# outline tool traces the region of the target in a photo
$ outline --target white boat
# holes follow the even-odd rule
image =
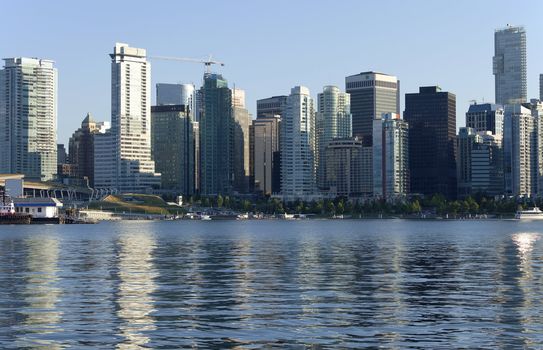
[[[521,220],[543,220],[543,211],[542,211],[537,207],[532,207],[534,208],[529,208],[526,210],[520,210],[516,212],[515,218]]]

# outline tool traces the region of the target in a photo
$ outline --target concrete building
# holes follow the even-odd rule
[[[326,185],[330,194],[336,197],[340,196],[347,197],[358,197],[371,195],[373,185],[372,182],[372,152],[371,147],[364,147],[362,142],[357,138],[346,138],[344,139],[335,139],[329,142],[325,150],[326,174]]]
[[[103,134],[109,130],[111,126],[109,122],[96,122],[90,113],[88,113],[81,123],[81,127],[73,133],[69,141],[69,152],[70,164],[74,166],[75,177],[82,180],[87,179],[88,181],[88,185],[92,187],[94,186],[94,139],[96,134]]]
[[[388,200],[406,196],[409,192],[410,185],[409,168],[409,149],[408,136],[409,128],[407,122],[401,119],[399,114],[391,113],[386,113],[379,119],[374,119],[373,124],[373,196],[377,198],[387,199]]]
[[[527,68],[526,45],[526,33],[524,28],[520,26],[509,26],[495,30],[494,39],[493,73],[495,76],[495,97],[496,103],[501,105],[512,104],[519,104],[527,101]]]
[[[504,167],[505,189],[506,194],[514,196],[531,197],[536,195],[538,179],[537,168],[538,154],[537,150],[538,138],[538,120],[533,115],[529,107],[521,104],[505,105],[504,134],[503,144],[504,150]]]
[[[456,118],[456,96],[449,92],[443,92],[437,85],[428,87],[420,87],[419,92],[406,94],[404,118],[409,123],[409,156],[411,187],[411,192],[431,196],[435,194],[441,194],[448,198],[456,198],[456,163],[455,158]]]
[[[543,74],[540,74],[539,79],[539,100],[542,101],[543,101]]]
[[[152,142],[152,156],[155,163],[156,169],[161,175],[161,189],[166,190],[170,190],[176,193],[190,196],[195,193],[195,176],[197,172],[195,167],[194,130],[191,114],[189,106],[181,105],[162,105],[160,106],[152,106],[151,113]]]
[[[111,129],[106,132],[97,134],[93,137],[94,142],[93,146],[94,150],[94,182],[93,187],[96,189],[107,190],[111,192],[118,192],[119,186],[119,154],[117,135],[111,131]]]
[[[282,95],[278,96],[275,96],[268,98],[257,100],[257,117],[263,116],[272,117],[277,115],[282,116],[284,112],[287,99],[287,96]]]
[[[476,146],[477,144],[482,143],[482,136],[477,133],[473,128],[467,127],[461,127],[456,139],[457,184],[458,198],[464,198],[472,193],[472,171],[471,167],[472,163],[472,151]]]
[[[305,199],[315,195],[316,191],[315,151],[316,147],[314,102],[310,96],[309,89],[303,86],[297,86],[291,89],[291,93],[287,98],[286,106],[281,125],[281,194],[285,200]]]
[[[340,91],[338,87],[334,86],[325,86],[322,93],[318,93],[318,111],[316,115],[316,139],[317,144],[315,157],[317,172],[317,185],[319,189],[326,189],[325,151],[327,146],[330,141],[336,138],[350,138],[352,135],[352,124],[350,110],[350,95]]]
[[[480,193],[489,196],[496,196],[504,194],[504,176],[502,139],[502,135],[494,135],[489,131],[480,133],[483,142],[475,143],[471,153],[471,194],[475,194]]]
[[[503,135],[503,128],[504,110],[502,106],[488,103],[480,104],[475,103],[470,106],[466,115],[466,127],[473,128],[475,133],[490,131],[494,135]]]
[[[112,125],[111,132],[115,137],[117,151],[117,187],[120,192],[132,192],[141,193],[148,192],[155,188],[160,187],[160,174],[155,172],[155,164],[151,157],[151,119],[150,100],[151,96],[150,89],[151,79],[150,64],[146,61],[146,49],[131,47],[123,43],[116,43],[114,51],[110,56],[112,60],[112,80],[111,84],[112,98],[111,104],[112,110]]]
[[[18,57],[4,59],[5,65],[0,72],[0,173],[17,173],[24,174],[27,179],[43,181],[53,180],[57,172],[57,71],[52,60]]]
[[[346,77],[346,92],[350,94],[351,100],[352,128],[352,134],[362,139],[365,145],[371,145],[372,139],[372,129],[373,119],[380,118],[383,113],[400,113],[400,83],[397,77],[385,74],[370,71]]]
[[[256,192],[260,192],[265,195],[270,195],[274,193],[273,182],[274,176],[277,172],[275,168],[279,165],[274,163],[274,156],[279,150],[280,124],[280,115],[270,117],[263,115],[254,120],[252,125],[253,133],[253,153],[254,189]]]

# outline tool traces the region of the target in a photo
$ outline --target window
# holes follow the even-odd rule
[[[42,208],[41,207],[37,209],[37,212],[40,213],[42,212]]]

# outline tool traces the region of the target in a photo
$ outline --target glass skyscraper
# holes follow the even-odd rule
[[[508,26],[504,28],[496,30],[494,38],[495,44],[494,46],[495,52],[493,59],[493,73],[495,76],[495,95],[496,103],[502,105],[523,103],[527,101],[527,68],[526,45],[526,33],[523,27]]]

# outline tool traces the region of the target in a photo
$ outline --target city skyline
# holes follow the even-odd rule
[[[237,5],[214,2],[205,5],[164,2],[160,4],[163,11],[139,11],[137,6],[126,10],[122,4],[109,4],[104,12],[105,2],[74,6],[63,2],[44,4],[30,2],[5,4],[5,10],[17,12],[24,11],[27,19],[35,22],[44,16],[52,19],[47,28],[42,28],[38,38],[35,34],[36,26],[19,29],[16,36],[8,36],[0,50],[2,57],[36,57],[54,60],[59,72],[59,143],[65,143],[88,111],[99,120],[109,120],[111,116],[109,97],[109,53],[114,42],[127,42],[134,46],[147,49],[149,54],[200,58],[212,54],[227,65],[214,70],[247,92],[247,108],[256,118],[256,99],[287,94],[292,86],[303,85],[316,92],[326,85],[336,85],[345,91],[344,80],[347,76],[370,70],[392,74],[401,80],[400,111],[403,115],[405,93],[417,92],[419,86],[437,85],[457,95],[457,129],[464,124],[464,116],[471,100],[494,102],[494,78],[492,74],[493,38],[495,30],[508,24],[525,26],[527,36],[528,74],[528,99],[538,97],[539,74],[543,72],[543,49],[537,45],[537,33],[543,32],[543,25],[536,17],[543,4],[529,1],[514,4],[500,1],[456,2],[448,9],[445,19],[440,4],[419,3],[425,6],[392,1],[376,4],[369,3],[341,2],[331,10],[324,11],[320,6],[307,7],[305,2],[288,5],[280,0],[274,8],[241,1]],[[152,61],[153,104],[155,83],[195,83],[197,87],[202,83],[204,65],[176,62]],[[173,21],[176,12],[206,13],[206,21],[224,23],[224,28],[199,26],[197,17],[183,16],[182,21]],[[0,25],[7,32],[18,25],[9,16]],[[270,24],[262,23],[261,14],[265,11],[276,20]],[[121,10],[130,15],[130,20],[118,22],[118,14]],[[364,13],[379,13],[387,9],[387,16],[360,16]],[[303,33],[306,40],[302,46],[298,41],[296,32]],[[241,6],[244,12],[243,21],[236,20]],[[307,11],[306,20],[298,16],[301,10]],[[434,50],[427,50],[424,43],[432,43]],[[327,50],[320,49],[319,43],[326,43]],[[531,9],[526,11],[512,11],[520,7]],[[481,24],[480,15],[485,12],[485,21]],[[359,35],[353,44],[352,33]],[[93,18],[92,25],[87,24],[87,18]],[[149,24],[141,27],[142,20]],[[239,40],[226,40],[235,37]]]

